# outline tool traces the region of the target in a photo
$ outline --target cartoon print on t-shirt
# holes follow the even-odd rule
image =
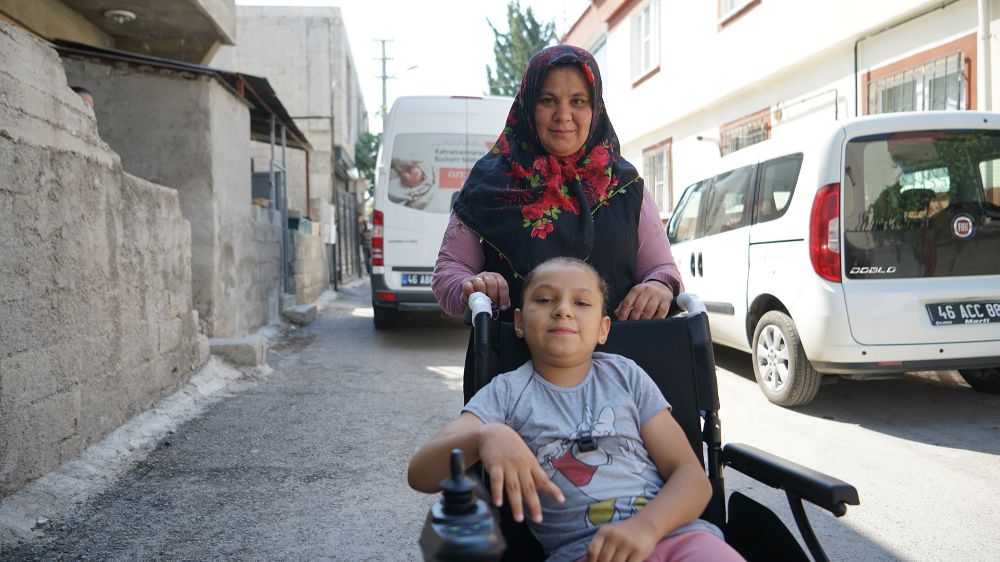
[[[619,434],[615,428],[615,411],[610,405],[603,408],[595,419],[588,404],[584,409],[583,418],[570,438],[561,438],[539,446],[535,452],[536,457],[549,476],[565,492],[569,484],[591,500],[586,517],[588,525],[598,525],[630,517],[649,501],[647,497],[653,493],[645,489],[637,489],[634,494],[623,497],[600,500],[594,496],[609,486],[601,481],[602,467],[614,466],[640,475],[644,468],[633,443],[629,440],[618,438]],[[596,440],[597,447],[590,451],[581,449],[579,439],[588,433]]]

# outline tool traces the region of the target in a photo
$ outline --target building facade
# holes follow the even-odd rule
[[[362,133],[368,131],[368,116],[341,11],[337,8],[317,8],[238,6],[236,21],[237,46],[220,48],[213,61],[213,65],[268,77],[299,127],[315,150],[309,156],[307,176],[294,174],[294,170],[306,168],[290,164],[289,180],[290,209],[320,225],[316,233],[325,243],[331,283],[346,282],[361,275],[364,268],[359,259],[357,217],[367,186],[355,167],[355,146]],[[255,165],[265,157],[265,147],[259,146],[254,154]]]
[[[991,38],[1000,10],[1000,0],[911,0],[804,2],[797,0],[724,0],[690,3],[661,0],[593,0],[562,41],[592,50],[602,68],[607,105],[627,159],[638,166],[664,217],[668,217],[686,185],[700,179],[706,168],[722,155],[759,141],[809,130],[818,123],[889,111],[991,109],[997,101],[991,85],[997,42]]]

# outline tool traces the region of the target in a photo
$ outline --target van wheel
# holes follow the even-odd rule
[[[805,356],[797,330],[791,318],[785,313],[778,311],[770,311],[762,316],[755,329],[752,348],[755,379],[769,401],[781,406],[798,406],[806,404],[814,399],[819,389],[823,375],[815,370]]]
[[[374,317],[373,315],[374,326],[376,330],[383,330],[390,329],[396,325],[401,318],[401,314],[398,310],[376,305],[373,304]]]
[[[992,367],[994,368],[982,369],[959,370],[959,373],[972,388],[977,391],[989,394],[1000,394],[1000,367]]]

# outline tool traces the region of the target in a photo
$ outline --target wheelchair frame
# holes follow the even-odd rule
[[[860,505],[857,490],[846,482],[745,444],[731,443],[723,446],[716,373],[707,312],[697,297],[689,293],[680,293],[676,302],[684,312],[675,317],[662,320],[616,322],[619,332],[625,327],[646,330],[667,329],[667,322],[683,322],[691,343],[696,404],[701,420],[700,440],[697,444],[687,427],[685,432],[705,468],[713,490],[712,497],[702,516],[722,529],[731,545],[749,560],[807,560],[805,553],[787,528],[770,509],[738,492],[730,497],[728,519],[723,472],[725,465],[771,487],[783,490],[800,534],[814,561],[829,561],[813,529],[801,501],[806,500],[840,517],[847,513],[847,505]],[[526,346],[501,358],[501,333],[505,324],[493,319],[490,299],[485,294],[475,293],[469,299],[474,333],[475,389],[481,389],[495,375],[520,365],[528,358]],[[764,549],[758,543],[765,534],[747,530],[746,525],[771,525]],[[614,327],[607,343],[598,350],[617,352]],[[662,393],[663,379],[650,372]],[[671,400],[676,412],[679,406]],[[741,515],[735,520],[734,512]]]

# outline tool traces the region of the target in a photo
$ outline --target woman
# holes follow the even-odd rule
[[[634,166],[621,157],[619,143],[604,106],[599,69],[591,53],[576,47],[561,44],[538,51],[529,63],[505,126],[492,150],[475,164],[456,201],[432,277],[432,290],[447,314],[460,315],[473,291],[485,292],[501,308],[501,317],[511,319],[510,302],[520,303],[521,278],[540,263],[558,255],[586,260],[600,272],[609,286],[608,309],[616,320],[665,317],[675,296],[682,287],[656,207]],[[472,376],[467,364],[466,377]]]

